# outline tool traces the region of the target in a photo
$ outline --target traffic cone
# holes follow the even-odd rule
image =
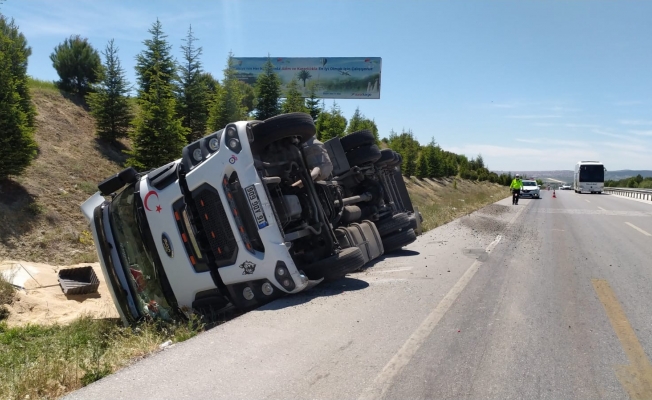
[[[553,191],[553,196],[551,197],[556,198],[556,194],[554,188]]]

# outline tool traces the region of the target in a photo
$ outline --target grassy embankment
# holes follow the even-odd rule
[[[435,228],[504,198],[509,197],[509,191],[507,187],[489,182],[478,182],[449,178],[434,180],[429,179],[419,180],[414,178],[404,179],[414,206],[418,206],[424,220],[422,225],[425,232]]]

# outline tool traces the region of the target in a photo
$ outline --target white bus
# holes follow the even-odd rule
[[[574,189],[576,193],[602,193],[604,188],[604,172],[606,171],[603,164],[598,161],[580,161],[575,165],[574,178]]]

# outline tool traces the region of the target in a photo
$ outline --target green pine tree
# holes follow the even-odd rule
[[[0,14],[0,34],[4,34],[11,41],[10,48],[6,53],[11,59],[12,76],[16,79],[14,82],[15,88],[20,98],[20,105],[21,111],[25,114],[28,127],[34,127],[35,122],[36,110],[31,100],[31,96],[28,85],[28,78],[27,73],[28,59],[32,51],[28,45],[25,37],[19,30],[13,19],[10,21]]]
[[[13,62],[18,61],[25,64],[27,57],[25,53],[15,53],[19,48],[10,37],[0,30],[0,181],[12,176],[20,175],[29,165],[35,156],[37,147],[33,138],[33,127],[29,125],[28,115],[24,112],[20,94],[17,88],[17,83],[23,78],[14,74]],[[0,19],[5,23],[4,17],[0,15]]]
[[[157,20],[148,31],[152,35],[151,39],[147,39],[143,42],[147,48],[136,56],[137,63],[135,68],[137,76],[137,82],[139,86],[139,93],[148,93],[153,81],[158,83],[162,81],[168,85],[172,85],[174,81],[176,72],[176,63],[170,53],[172,46],[166,41],[167,35],[163,33],[161,21]],[[169,95],[172,96],[174,92],[170,91]]]
[[[170,46],[165,39],[162,29],[161,23],[157,20],[149,31],[153,38],[144,41],[146,48],[137,57],[137,77],[140,84],[138,101],[139,111],[133,123],[134,129],[132,136],[133,146],[128,163],[138,169],[145,170],[156,167],[180,157],[188,130],[182,126],[181,119],[176,117],[175,113],[176,103],[173,91],[173,80],[175,73],[174,62],[169,54]]]
[[[339,137],[343,136],[347,125],[347,120],[343,115],[340,108],[334,100],[332,107],[329,111],[322,111],[316,121],[317,139],[323,142],[335,137]]]
[[[364,118],[364,117],[361,113],[359,107],[356,107],[356,109],[353,115],[350,119],[348,125],[346,129],[346,134],[350,134],[350,133],[358,131],[362,129],[362,122]]]
[[[99,137],[110,142],[115,142],[118,138],[127,137],[130,127],[130,123],[133,118],[131,106],[128,99],[129,85],[117,54],[118,48],[113,44],[115,40],[111,39],[102,53],[105,59],[101,83],[96,87],[95,92],[87,95],[87,99],[96,124],[96,132]]]
[[[297,81],[293,79],[287,86],[286,98],[282,105],[282,113],[301,112],[306,112],[308,111],[305,106],[305,102],[299,89],[299,85]]]
[[[208,126],[211,131],[216,131],[222,129],[229,123],[244,120],[246,119],[246,111],[243,106],[243,98],[241,90],[241,85],[236,76],[236,72],[233,66],[232,56],[231,52],[227,60],[227,65],[224,71],[224,78],[221,85],[217,89],[212,101],[208,121]]]
[[[248,115],[254,110],[255,106],[254,106],[256,98],[255,91],[254,87],[247,83],[242,81],[238,81],[239,84],[242,101],[241,103],[244,110],[244,114]]]
[[[417,156],[418,156],[420,148],[420,144],[415,138],[412,130],[404,131],[400,134],[398,134],[392,130],[389,136],[389,147],[401,154],[403,161],[401,168],[403,175],[409,177],[415,175],[416,171]]]
[[[313,120],[317,120],[320,114],[323,109],[320,105],[320,100],[317,96],[317,87],[318,87],[316,83],[313,82],[309,84],[309,97],[305,101],[306,107]]]
[[[347,135],[348,134],[362,130],[368,130],[372,132],[378,144],[380,141],[378,130],[374,120],[367,119],[360,111],[358,106],[353,115],[349,121],[346,131]]]
[[[83,38],[79,35],[72,35],[54,48],[53,52],[50,56],[52,63],[60,78],[57,84],[63,90],[83,96],[90,92],[94,84],[99,82],[101,73],[101,60],[99,52],[90,44],[87,38]]]
[[[442,176],[441,165],[441,150],[432,137],[430,144],[428,144],[427,161],[427,176],[431,178],[440,177]]]
[[[201,76],[202,72],[202,67],[199,59],[202,53],[202,47],[195,47],[196,39],[193,34],[191,25],[184,40],[185,44],[181,46],[183,54],[183,59],[179,66],[179,80],[177,88],[177,113],[182,119],[183,126],[188,129],[187,141],[191,142],[200,138],[206,134],[210,95],[209,90]]]
[[[274,70],[274,67],[269,56],[268,55],[268,60],[263,66],[263,72],[259,75],[255,86],[256,92],[256,108],[255,115],[256,119],[263,120],[277,115],[281,113],[281,109],[279,104],[279,100],[281,96],[281,84],[280,79]]]
[[[428,147],[423,147],[418,157],[416,168],[416,178],[422,179],[428,177],[428,165],[427,161],[429,149]]]

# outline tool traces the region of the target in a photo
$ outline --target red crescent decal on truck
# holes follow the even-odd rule
[[[145,207],[147,211],[153,211],[153,210],[149,208],[148,203],[150,196],[154,195],[158,200],[158,194],[154,191],[152,190],[147,193],[144,199],[144,207]],[[157,205],[156,207],[156,211],[160,213],[161,209],[160,205]]]

